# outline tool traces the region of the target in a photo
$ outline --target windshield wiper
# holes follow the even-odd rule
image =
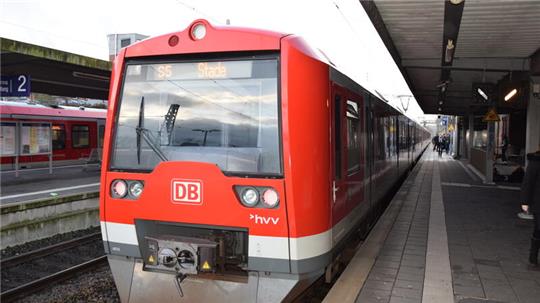
[[[152,140],[150,136],[150,131],[144,127],[144,96],[141,98],[138,121],[138,124],[136,128],[137,138],[137,156],[138,164],[141,165],[141,152],[142,138],[150,147],[162,161],[169,161],[165,155],[161,150]]]

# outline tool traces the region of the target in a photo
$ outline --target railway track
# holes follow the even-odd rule
[[[10,302],[50,286],[56,283],[70,278],[82,272],[91,270],[100,266],[106,264],[107,260],[102,247],[101,237],[101,233],[95,233],[89,235],[52,245],[26,253],[1,260],[0,265],[2,272],[2,291],[0,295],[0,301],[5,302]]]

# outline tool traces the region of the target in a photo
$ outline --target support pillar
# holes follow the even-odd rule
[[[493,159],[495,140],[495,122],[488,122],[488,140],[486,149],[485,178],[484,183],[487,184],[494,184],[493,181]]]
[[[459,119],[459,124],[461,127],[461,131],[459,141],[460,149],[459,147],[460,155],[463,157],[468,159],[469,157],[467,153],[468,152],[467,145],[466,135],[467,127],[465,116],[461,116]]]
[[[452,141],[452,156],[455,158],[459,158],[459,144],[458,130],[459,132],[458,123],[458,118],[457,116],[453,116],[452,118],[453,122]]]
[[[468,120],[468,126],[469,136],[468,140],[467,147],[468,152],[467,153],[469,161],[470,162],[472,152],[471,151],[472,148],[474,143],[474,117],[473,113],[469,113]]]
[[[532,153],[536,151],[540,148],[540,97],[535,97],[532,90],[532,84],[529,99],[527,110],[526,133],[526,138],[525,157],[527,153]],[[531,83],[540,83],[540,77],[531,77]],[[526,165],[527,165],[527,160],[525,161]]]

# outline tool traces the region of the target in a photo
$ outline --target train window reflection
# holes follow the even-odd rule
[[[73,125],[71,130],[72,134],[72,144],[73,148],[86,148],[90,147],[90,145],[89,126],[85,125]]]
[[[115,141],[112,168],[150,170],[162,160],[153,149],[158,147],[168,161],[190,161],[216,163],[222,171],[230,173],[265,174],[281,174],[281,164],[279,147],[277,59],[252,60],[208,62],[128,65],[117,123],[117,131]],[[140,155],[132,151],[137,150],[137,129],[143,129],[153,143],[153,148],[145,141],[140,142]]]
[[[349,174],[353,173],[359,170],[360,166],[360,149],[359,126],[359,119],[358,106],[357,102],[347,100],[347,134],[348,166],[347,170]]]
[[[53,125],[52,128],[52,140],[53,150],[61,150],[65,149],[65,126],[63,125]]]
[[[334,113],[334,125],[335,123],[334,132],[334,153],[335,161],[334,159],[335,173],[335,179],[340,181],[342,172],[341,169],[341,154],[342,150],[341,143],[341,121],[342,117],[341,110],[341,96],[336,94],[334,102],[335,106]]]

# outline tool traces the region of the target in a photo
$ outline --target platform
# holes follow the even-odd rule
[[[428,149],[398,192],[381,218],[328,295],[324,302],[385,302],[464,303],[487,302],[540,302],[540,271],[528,267],[527,262],[529,242],[533,227],[532,221],[520,219],[516,215],[519,210],[519,186],[485,186],[464,164],[445,155],[440,157]]]
[[[62,197],[86,193],[99,192],[100,170],[98,166],[91,165],[87,167],[83,165],[72,165],[74,166],[55,167],[52,174],[49,174],[48,168],[31,169],[19,171],[19,175],[17,178],[14,171],[2,171],[0,185],[1,189],[0,194],[0,203],[2,205],[55,197]]]

